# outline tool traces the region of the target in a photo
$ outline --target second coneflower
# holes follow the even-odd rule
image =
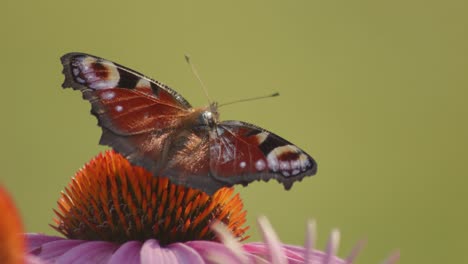
[[[21,221],[19,215],[15,206],[12,200],[7,192],[1,184],[0,186],[0,211],[2,215],[0,218],[0,263],[4,263],[19,264],[24,262],[24,240],[21,236],[21,232],[23,232]]]
[[[18,211],[12,199],[7,191],[0,182],[0,264],[42,264],[43,262],[38,258],[32,255],[26,254],[25,247],[26,242],[24,237],[22,236],[23,230],[22,222]]]
[[[246,238],[244,234],[248,228],[245,224],[246,220],[242,202],[238,194],[234,194],[233,188],[222,188],[211,197],[198,190],[173,184],[163,177],[155,177],[141,167],[133,166],[121,155],[113,151],[108,151],[93,159],[77,173],[59,199],[55,218],[52,227],[70,240],[65,240],[55,237],[45,237],[41,235],[29,235],[30,244],[29,248],[31,252],[39,252],[40,257],[44,260],[69,262],[78,256],[93,259],[100,259],[102,263],[111,258],[128,263],[129,257],[135,264],[146,258],[158,258],[156,251],[150,249],[160,248],[177,255],[188,257],[187,262],[192,258],[199,258],[194,248],[182,242],[193,241],[217,241],[216,235],[210,228],[212,222],[220,222],[226,225],[234,236],[241,241]],[[38,247],[44,243],[44,239],[61,244],[52,248],[53,253],[47,254],[48,248]]]

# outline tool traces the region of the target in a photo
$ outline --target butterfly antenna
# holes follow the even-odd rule
[[[209,95],[206,87],[198,74],[198,73],[194,65],[191,63],[190,58],[188,55],[185,55],[185,59],[186,61],[189,65],[193,74],[195,75],[199,82],[208,100],[210,105],[212,101]]]
[[[277,92],[274,93],[269,95],[263,96],[254,97],[250,98],[237,100],[221,104],[217,107],[219,107],[236,103],[250,101],[261,99],[269,98],[279,96],[279,93]]]

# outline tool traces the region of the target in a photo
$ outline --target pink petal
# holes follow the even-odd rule
[[[180,264],[181,263],[204,264],[205,262],[201,256],[197,251],[190,247],[182,243],[175,243],[168,246],[169,249],[173,250]]]
[[[156,240],[152,239],[148,240],[144,243],[140,252],[141,260],[142,263],[179,263],[176,256],[175,255],[170,249],[160,247],[159,243]]]
[[[197,251],[207,263],[220,263],[231,264],[229,263],[235,264],[242,263],[242,260],[237,257],[230,249],[222,244],[217,242],[207,241],[191,241],[186,243],[187,246],[191,247]]]
[[[249,256],[251,260],[250,264],[251,263],[260,264],[269,264],[269,262],[265,259],[259,256],[251,254],[249,254]]]
[[[24,261],[25,264],[48,264],[48,263],[41,259],[33,255],[26,255]]]
[[[355,260],[357,256],[362,250],[365,244],[365,241],[360,241],[353,249],[349,256],[346,259],[346,264],[352,264]]]
[[[279,239],[266,217],[262,216],[258,218],[258,223],[264,240],[268,247],[269,252],[270,260],[272,264],[286,264],[287,262],[286,256],[283,251],[280,240]]]
[[[248,262],[248,258],[245,251],[243,250],[242,245],[237,238],[235,238],[231,232],[228,228],[226,228],[228,227],[220,222],[215,222],[211,227],[212,229],[223,244],[227,247],[240,259],[242,263],[246,263]]]
[[[340,237],[340,234],[338,230],[336,229],[334,230],[332,230],[327,246],[326,251],[326,258],[324,262],[322,263],[327,264],[332,264],[335,262],[334,260],[338,249]]]
[[[118,245],[110,242],[98,241],[90,241],[92,242],[87,242],[75,247],[68,251],[58,258],[56,263],[61,264],[78,264],[93,263],[97,264],[102,263],[107,263],[111,257],[113,253],[118,247]]]
[[[304,248],[295,246],[282,245],[282,251],[287,260],[287,263],[304,263],[304,255],[305,251]],[[258,256],[264,256],[262,257],[270,259],[270,249],[268,245],[263,243],[257,243],[250,243],[243,246],[244,250],[249,253]]]
[[[86,241],[78,240],[58,240],[50,242],[44,244],[33,252],[31,253],[39,257],[44,260],[47,260],[54,261],[65,253],[77,246],[82,245],[80,244],[86,243]],[[35,252],[38,251],[37,253]]]
[[[307,222],[306,233],[305,245],[304,262],[306,264],[312,264],[313,258],[313,250],[315,246],[316,234],[316,222],[312,220],[311,220]]]
[[[128,264],[139,264],[140,262],[140,251],[142,247],[142,243],[138,241],[130,241],[120,246],[114,253],[111,257],[108,263],[109,264],[121,264],[119,263]]]
[[[393,253],[382,263],[385,264],[392,264],[397,263],[400,258],[400,253],[401,252],[397,251]]]
[[[27,242],[28,251],[30,252],[36,249],[41,246],[45,243],[57,240],[64,240],[64,238],[56,236],[50,236],[42,234],[34,233],[26,233],[24,235]]]

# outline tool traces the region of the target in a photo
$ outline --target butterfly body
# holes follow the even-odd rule
[[[123,155],[132,163],[144,167],[156,176],[168,177],[175,183],[197,188],[211,194],[221,187],[237,184],[246,185],[255,180],[268,180],[273,178],[283,183],[288,190],[293,183],[305,177],[316,173],[317,166],[314,160],[306,153],[293,144],[270,132],[254,125],[239,121],[220,121],[216,102],[206,107],[193,108],[180,94],[163,84],[125,67],[107,60],[84,53],[68,53],[61,58],[65,80],[62,87],[71,87],[82,92],[84,99],[90,101],[92,108],[91,113],[97,117],[99,125],[102,129],[100,144],[110,146]]]

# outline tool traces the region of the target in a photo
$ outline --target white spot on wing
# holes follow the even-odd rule
[[[114,98],[115,96],[115,92],[111,91],[105,91],[107,92],[103,92],[101,96],[102,99],[106,100],[110,100]]]
[[[291,163],[291,169],[297,169],[301,168],[301,161],[299,160],[292,160]]]
[[[264,161],[262,160],[257,160],[255,164],[256,169],[259,171],[261,171],[265,169],[266,165]]]
[[[115,108],[116,111],[119,112],[123,111],[123,107],[121,105],[117,105]]]
[[[269,134],[268,132],[262,132],[260,133],[255,135],[255,137],[257,140],[258,141],[257,144],[260,144],[264,142],[267,138]]]
[[[279,167],[279,163],[277,157],[277,156],[274,150],[270,152],[267,157],[268,168],[274,172],[278,171]]]
[[[83,79],[79,77],[75,77],[76,81],[82,84],[86,83],[87,82]]]
[[[136,85],[136,88],[142,88],[144,87],[149,88],[150,86],[150,82],[148,80],[141,78],[143,79],[140,79]]]
[[[280,169],[283,170],[290,170],[290,162],[288,161],[281,161],[279,162],[280,166]]]
[[[246,163],[247,162],[243,161],[239,163],[239,167],[241,168],[245,168],[246,167]]]

